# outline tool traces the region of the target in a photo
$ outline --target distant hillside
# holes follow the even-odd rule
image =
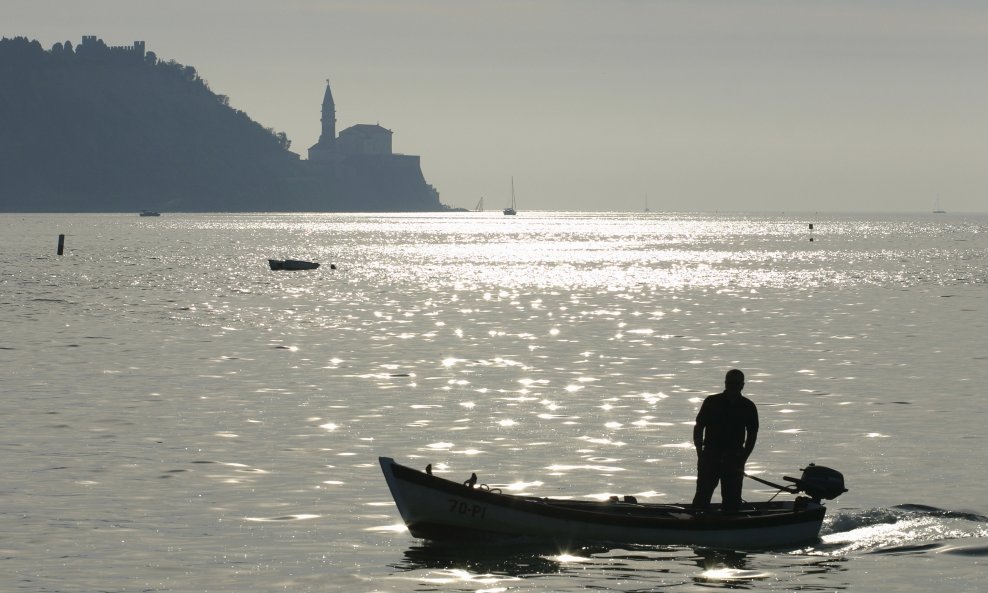
[[[227,97],[213,93],[193,67],[161,60],[138,43],[130,47],[112,48],[91,36],[74,48],[69,41],[46,51],[38,42],[22,38],[0,40],[0,211],[136,211],[146,209],[173,211],[289,211],[294,210],[343,211],[440,210],[445,209],[421,175],[401,175],[382,185],[380,171],[354,176],[351,171],[313,173],[310,166],[288,150],[289,142],[285,135],[265,128],[228,104]]]

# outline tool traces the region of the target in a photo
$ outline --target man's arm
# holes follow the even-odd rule
[[[705,399],[701,405],[700,409],[696,418],[693,433],[693,442],[698,456],[701,453],[703,444],[703,437],[704,429],[707,423],[707,417],[708,413],[706,412],[707,400]]]
[[[703,434],[703,426],[698,419],[694,426],[693,433],[693,441],[696,451],[698,455],[702,452]]]
[[[759,426],[757,411],[753,403],[751,409],[751,416],[749,420],[746,424],[746,434],[744,448],[744,458],[746,461],[755,448]]]
[[[755,427],[746,430],[746,438],[744,448],[744,458],[746,461],[755,448],[755,444],[757,439],[757,433],[758,429],[756,424]]]

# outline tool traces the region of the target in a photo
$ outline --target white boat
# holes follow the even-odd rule
[[[754,478],[790,494],[807,493],[793,500],[744,503],[738,512],[722,512],[717,504],[702,512],[695,511],[687,504],[640,503],[630,496],[603,501],[547,498],[505,494],[496,489],[477,484],[476,474],[462,484],[432,475],[430,466],[423,472],[398,464],[392,458],[380,457],[380,465],[401,517],[414,537],[431,540],[494,541],[519,538],[525,541],[571,544],[597,542],[658,545],[689,545],[735,549],[770,549],[796,546],[817,540],[826,510],[821,500],[834,498],[844,492],[843,477],[834,470],[810,464],[799,479],[787,478],[795,486],[782,486]]]
[[[940,203],[940,198],[938,193],[935,203],[933,211],[933,213],[938,214],[944,214],[947,212],[941,208]]]
[[[517,213],[516,207],[514,185],[512,176],[511,183],[511,205],[503,210],[503,215],[516,215]]]

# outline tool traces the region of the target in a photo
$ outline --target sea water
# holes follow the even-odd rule
[[[988,547],[986,436],[988,429],[988,215],[612,214],[522,212],[385,215],[300,214],[0,215],[0,474],[0,591],[151,591],[697,591],[715,589],[846,591],[983,591]],[[831,503],[820,541],[800,548],[740,553],[679,546],[602,546],[567,549],[435,545],[412,538],[402,524],[376,462],[382,455],[460,482],[476,471],[482,482],[514,493],[592,498],[631,494],[648,503],[691,500],[696,456],[690,443],[693,420],[703,396],[721,390],[724,373],[735,366],[747,374],[746,394],[758,405],[762,427],[748,472],[776,482],[814,461],[844,472],[849,492]],[[268,258],[321,261],[318,271],[272,272]],[[772,489],[748,480],[744,498],[766,500]],[[66,234],[64,256],[55,255],[58,234]]]

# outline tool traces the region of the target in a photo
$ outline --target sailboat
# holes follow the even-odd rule
[[[514,185],[512,176],[511,181],[511,205],[503,210],[504,215],[517,215],[516,207]]]
[[[940,203],[940,199],[939,194],[938,194],[936,199],[934,208],[933,213],[938,214],[944,214],[947,212],[941,208]]]
[[[485,198],[481,197],[476,207],[475,206],[475,211],[479,212],[483,212],[484,210],[484,199]]]
[[[645,203],[644,212],[649,214],[650,210],[648,206],[648,196],[646,191],[645,196]]]

